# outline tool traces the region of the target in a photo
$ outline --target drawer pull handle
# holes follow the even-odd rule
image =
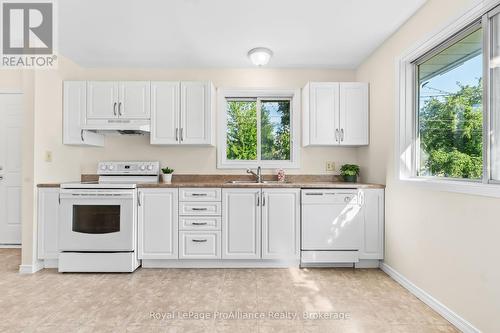
[[[191,209],[194,211],[205,211],[208,209],[206,208],[197,208],[195,207]]]
[[[192,242],[200,243],[207,242],[207,239],[192,239]]]
[[[192,225],[199,225],[197,226],[203,225],[207,225],[207,222],[193,222]]]
[[[195,196],[207,196],[207,193],[193,193],[190,195]]]

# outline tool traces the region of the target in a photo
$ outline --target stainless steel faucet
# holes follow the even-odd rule
[[[261,167],[259,166],[257,167],[257,171],[256,173],[251,170],[252,169],[247,169],[247,173],[254,175],[256,178],[257,183],[262,183],[262,174]]]

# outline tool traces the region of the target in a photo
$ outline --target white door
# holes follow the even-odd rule
[[[124,81],[119,83],[119,91],[118,112],[119,118],[130,119],[150,119],[150,81]]]
[[[368,125],[369,121],[368,90],[368,83],[356,82],[352,83],[340,83],[340,145],[368,145],[369,141],[369,132]]]
[[[87,81],[87,119],[110,119],[118,117],[118,84],[114,81]]]
[[[138,253],[139,259],[178,259],[178,189],[143,189],[138,192],[139,198],[138,221]]]
[[[261,189],[223,189],[222,194],[223,215],[222,220],[222,259],[260,259],[261,255]]]
[[[21,244],[21,214],[22,164],[22,94],[0,94],[0,197],[0,244]]]
[[[359,256],[360,259],[383,259],[384,255],[384,189],[367,189],[362,190],[363,198],[363,222],[361,232],[361,246]]]
[[[180,104],[179,94],[180,92],[180,82],[169,82],[153,81],[151,84],[151,127],[150,144],[179,144],[179,126]]]
[[[211,118],[211,84],[208,82],[203,82],[189,81],[187,82],[181,82],[181,92],[180,94],[181,98],[180,109],[181,107],[180,120],[180,142],[183,144],[210,144]]]
[[[266,189],[262,191],[262,258],[267,259],[299,259],[299,254],[300,215],[300,189]]]
[[[339,118],[339,83],[319,83],[310,83],[310,118],[309,122],[310,128],[310,144],[317,145],[333,145],[338,144]]]

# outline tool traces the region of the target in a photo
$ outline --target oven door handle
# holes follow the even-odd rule
[[[133,194],[125,193],[61,193],[60,196],[61,199],[131,199],[133,198]]]

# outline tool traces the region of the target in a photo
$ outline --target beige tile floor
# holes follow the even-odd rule
[[[20,249],[0,249],[0,332],[228,332],[457,332],[449,323],[379,270],[321,269],[140,269],[133,274],[60,274],[53,270],[45,270],[32,275],[19,275],[17,271],[20,260]],[[264,318],[252,320],[155,319],[151,318],[152,311],[158,315],[185,314],[220,313],[225,314],[239,310],[241,314],[263,313]],[[349,318],[313,320],[303,318],[304,312],[335,316],[345,314]],[[297,318],[276,320],[269,317],[269,311],[297,314]]]

